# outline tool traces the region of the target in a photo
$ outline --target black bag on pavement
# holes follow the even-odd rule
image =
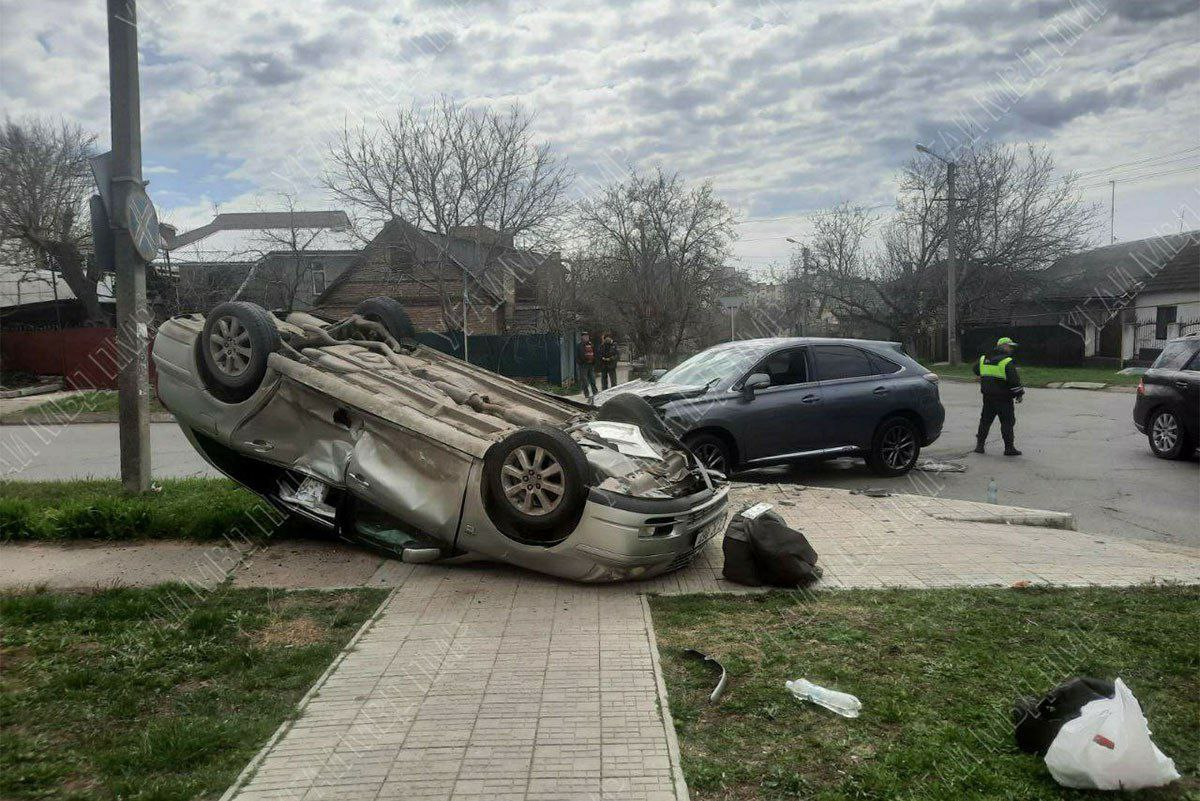
[[[751,520],[737,514],[728,526],[723,544],[724,562],[723,576],[728,580],[750,586],[766,585],[790,588],[802,587],[817,580],[822,573],[816,564],[818,556],[802,533],[787,526],[786,522],[776,512],[766,511]]]
[[[1092,701],[1115,696],[1115,687],[1113,682],[1087,677],[1076,677],[1055,687],[1040,700],[1028,697],[1018,698],[1013,709],[1014,734],[1018,748],[1024,752],[1044,757],[1052,743],[1065,723],[1080,716],[1082,707]]]

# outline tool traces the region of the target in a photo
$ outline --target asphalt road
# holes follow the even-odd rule
[[[860,460],[850,459],[753,471],[741,477],[847,488],[883,487],[894,491],[941,495],[956,499],[986,501],[989,479],[996,479],[999,503],[1075,513],[1079,531],[1200,546],[1200,471],[1197,460],[1170,462],[1152,456],[1145,436],[1137,432],[1132,423],[1133,394],[1063,389],[1030,389],[1017,410],[1016,441],[1022,457],[1004,457],[998,422],[993,424],[986,455],[973,454],[981,394],[974,383],[942,382],[940,395],[948,413],[942,436],[921,456],[966,464],[967,473],[914,473],[898,479],[879,479]]]
[[[894,491],[941,495],[957,499],[986,501],[988,479],[996,479],[1000,504],[1074,512],[1080,530],[1116,536],[1156,540],[1200,546],[1200,469],[1197,462],[1169,462],[1155,458],[1131,421],[1133,394],[1071,390],[1031,389],[1018,409],[1017,442],[1023,457],[1003,457],[997,424],[993,428],[988,455],[972,454],[980,397],[975,384],[944,382],[941,391],[948,415],[944,434],[923,456],[960,462],[969,468],[962,474],[915,473],[899,479],[880,479],[869,472],[861,460],[843,459],[832,462],[765,469],[744,474],[738,478],[851,488],[885,487]],[[117,476],[119,468],[116,425],[71,425],[37,432],[20,426],[0,426],[0,476],[27,480]],[[157,478],[213,474],[173,424],[152,424],[153,472]]]

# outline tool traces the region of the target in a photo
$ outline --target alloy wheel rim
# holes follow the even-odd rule
[[[1159,451],[1166,452],[1173,450],[1178,440],[1178,424],[1173,414],[1167,413],[1162,413],[1155,418],[1152,430],[1152,435],[1155,446]]]
[[[902,468],[913,459],[915,451],[915,440],[910,430],[902,426],[896,426],[885,433],[881,449],[881,454],[888,467],[894,469]]]
[[[235,316],[224,316],[217,319],[209,343],[210,354],[218,369],[224,374],[230,376],[239,376],[248,369],[252,352],[249,332]]]
[[[508,454],[501,468],[501,483],[506,498],[516,509],[527,515],[542,516],[549,514],[559,507],[565,494],[565,487],[562,466],[552,453],[542,447],[528,445],[516,448]]]
[[[716,444],[709,443],[704,443],[693,449],[695,454],[706,468],[725,473],[725,460],[724,455]]]

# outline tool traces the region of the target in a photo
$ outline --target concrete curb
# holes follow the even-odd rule
[[[1073,531],[1077,530],[1075,516],[1070,513],[1036,510],[1017,509],[1016,511],[998,511],[992,514],[986,513],[931,514],[935,519],[959,522],[972,522],[1039,527]]]
[[[70,419],[60,420],[51,419],[46,415],[21,417],[19,413],[15,416],[0,418],[0,426],[13,426],[30,425],[43,427],[69,425],[119,423],[119,417],[117,412],[81,412]],[[149,416],[149,423],[172,423],[176,422],[172,414],[165,412],[152,412]]]
[[[649,644],[660,714],[663,722],[666,737],[674,787],[677,801],[690,801],[690,796],[682,769],[680,750],[676,729],[670,712],[665,681],[662,672],[660,655],[657,643],[654,624],[647,593],[639,593]]]
[[[1028,385],[1027,388],[1034,389],[1074,389],[1084,391],[1098,391],[1122,393],[1136,393],[1136,386],[1116,384],[1107,384],[1091,387],[1074,385],[1080,383],[1093,383],[1091,382],[1052,382],[1044,386],[1038,386]],[[939,380],[946,382],[974,384],[977,379],[954,376],[939,375]]]

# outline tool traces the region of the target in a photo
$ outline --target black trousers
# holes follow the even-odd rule
[[[616,366],[611,367],[601,366],[600,370],[601,376],[601,388],[605,390],[616,386]]]
[[[976,438],[981,441],[986,439],[990,430],[993,420],[998,417],[1000,421],[1000,426],[1003,439],[1006,446],[1012,446],[1014,442],[1015,411],[1013,398],[1009,398],[984,395],[982,409]]]

